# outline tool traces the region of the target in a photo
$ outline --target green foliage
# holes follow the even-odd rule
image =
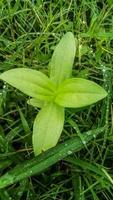
[[[24,93],[30,96],[40,100],[45,100],[49,101],[52,97],[52,94],[54,90],[54,86],[52,84],[50,80],[47,76],[40,72],[35,70],[24,68],[16,68],[18,69],[14,69],[7,71],[0,75],[0,78],[5,81],[11,85],[15,87]]]
[[[59,43],[56,47],[53,54],[49,66],[50,64],[50,77],[53,82],[57,85],[58,85],[64,81],[65,79],[70,77],[72,73],[73,62],[75,57],[76,47],[76,43],[73,34],[71,32],[67,32],[69,33],[65,34]]]
[[[72,79],[68,79],[61,84],[58,90],[58,93],[56,97],[55,102],[62,106],[67,107],[73,107],[78,108],[86,106],[96,102],[100,100],[106,96],[107,96],[107,92],[101,87],[97,84],[91,81],[85,79],[79,78],[70,78]]]
[[[26,102],[30,105],[34,106],[35,107],[42,108],[44,105],[44,101],[38,99],[32,98],[30,99]]]
[[[39,154],[43,151],[45,151],[52,147],[56,145],[58,141],[62,131],[64,123],[64,108],[54,103],[47,103],[39,112],[34,122],[33,133],[33,146],[35,155]]]
[[[50,80],[47,76],[40,72],[35,70],[24,68],[19,68],[10,70],[0,75],[0,78],[29,96],[35,98],[33,101],[33,99],[28,102],[35,106],[35,105],[41,107],[42,109],[37,116],[34,123],[33,130],[33,147],[35,155],[37,155],[44,151],[48,150],[50,148],[54,147],[57,143],[63,129],[64,119],[64,107],[71,107],[80,108],[89,105],[98,101],[102,99],[108,95],[105,90],[97,84],[91,81],[79,78],[70,78],[72,72],[72,68],[74,60],[75,54],[76,45],[73,33],[69,32],[64,35],[59,43],[56,47],[53,54],[50,64]]]
[[[27,161],[18,166],[8,173],[7,173],[0,178],[0,189],[5,187],[18,181],[24,178],[26,178],[32,175],[42,172],[50,166],[55,163],[60,159],[62,159],[71,154],[80,150],[84,147],[84,145],[79,137],[72,137],[74,138],[70,139],[63,144],[59,144],[59,145],[55,147],[33,159],[29,161]],[[105,128],[103,127],[96,129],[86,132],[83,136],[83,140],[86,144],[93,139],[94,135],[96,137],[99,133],[103,132]],[[98,173],[101,175],[103,175],[101,170],[100,169],[100,173],[98,169]],[[87,167],[86,165],[86,168],[89,168],[89,166]],[[94,169],[93,172],[95,169],[94,167]],[[39,152],[39,149],[38,150]]]
[[[113,120],[113,111],[112,107],[113,97],[113,7],[113,0],[88,0],[74,1],[56,0],[52,1],[46,0],[24,0],[26,1],[18,0],[14,1],[0,0],[0,74],[13,68],[22,68],[33,69],[49,75],[47,67],[50,62],[53,51],[63,35],[71,30],[77,39],[77,46],[72,73],[72,77],[77,78],[82,78],[91,80],[102,86],[108,93],[107,97],[95,104],[82,108],[65,108],[65,122],[59,144],[36,157],[34,157],[32,145],[32,128],[35,117],[39,111],[39,107],[43,109],[45,101],[34,98],[30,98],[18,90],[0,80],[0,188],[0,200],[20,200],[24,199],[29,200],[99,200],[113,200]],[[89,132],[93,135],[90,137]],[[49,72],[51,70],[49,64]],[[28,106],[27,102],[32,106]],[[100,131],[101,127],[105,127]],[[53,128],[53,133],[56,131]]]

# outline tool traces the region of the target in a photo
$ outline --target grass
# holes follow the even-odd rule
[[[107,98],[100,102],[87,108],[78,110],[74,109],[66,109],[66,117],[64,129],[59,144],[53,149],[44,154],[39,157],[34,158],[31,140],[33,122],[37,112],[37,110],[26,104],[28,97],[1,81],[0,84],[0,189],[0,199],[3,200],[68,200],[113,200],[113,194],[113,118],[112,105],[113,51],[113,9],[112,0],[101,1],[97,0],[65,1],[62,0],[46,1],[41,0],[37,1],[24,0],[26,1],[16,0],[16,1],[0,0],[0,73],[15,67],[26,67],[42,71],[48,75],[48,64],[54,48],[64,33],[71,31],[73,32],[78,41],[77,51],[73,69],[73,75],[90,79],[98,83],[105,88],[108,92]]]

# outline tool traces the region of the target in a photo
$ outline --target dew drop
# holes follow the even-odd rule
[[[82,141],[82,142],[85,146],[86,142],[86,141]]]
[[[71,153],[73,152],[69,150],[67,153],[69,155],[73,154]]]
[[[6,84],[4,84],[3,89],[7,88],[6,87]]]
[[[87,131],[87,135],[90,135],[92,133],[88,132]]]

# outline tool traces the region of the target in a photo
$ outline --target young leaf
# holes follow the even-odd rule
[[[67,78],[69,78],[71,76],[73,63],[75,55],[76,47],[74,35],[70,32],[67,32],[62,38],[59,43],[56,47],[55,49],[49,65],[50,65],[50,77],[53,82],[57,84],[59,84]]]
[[[33,132],[33,147],[35,155],[37,155],[44,151],[48,150],[49,148],[54,147],[57,143],[62,131],[64,123],[64,108],[57,105],[53,103],[48,103],[43,107],[37,116],[34,123]]]
[[[47,76],[40,72],[35,70],[24,68],[15,68],[17,69],[12,69],[5,72],[0,75],[0,78],[21,91],[26,94],[32,97],[39,99],[46,100],[50,100],[52,97],[54,91],[54,87],[51,81]]]
[[[87,79],[77,78],[72,78],[63,82],[59,87],[58,92],[56,97],[55,102],[61,106],[66,107],[73,107],[77,108],[87,106],[98,101],[107,96],[107,92],[100,86],[92,81],[86,80]]]
[[[43,107],[45,102],[41,100],[33,98],[30,99],[26,102],[30,105],[34,106],[35,107],[42,108]]]

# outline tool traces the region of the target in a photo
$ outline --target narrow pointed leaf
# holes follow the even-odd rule
[[[42,100],[37,99],[33,98],[30,99],[26,102],[30,105],[34,106],[35,107],[42,108],[43,107],[45,102]]]
[[[72,154],[79,151],[84,148],[84,145],[80,138],[81,137],[75,136],[61,144],[60,144],[44,153],[30,160],[23,161],[23,162],[4,174],[0,177],[0,189],[8,186],[29,177],[34,175],[36,174],[40,174],[57,162],[68,156],[70,155],[68,154]],[[92,130],[83,133],[83,139],[84,143],[88,145],[89,142],[91,145],[91,140],[92,140],[99,135],[99,134],[104,132],[105,131],[105,127],[102,127]]]
[[[43,152],[44,151],[48,150],[49,148],[54,147],[57,143],[61,134],[63,128],[64,122],[64,108],[61,107],[53,103],[50,103],[43,107],[37,116],[34,123],[33,132],[33,147],[35,155],[37,155]]]
[[[87,106],[96,102],[102,99],[107,96],[107,93],[102,87],[95,83],[95,82],[80,78],[71,78],[73,79],[69,79],[63,82],[59,87],[58,93],[56,97],[55,102],[60,105],[66,107],[73,107],[77,108]]]
[[[76,48],[75,39],[72,33],[71,32],[67,32],[62,38],[59,43],[56,47],[53,54],[50,64],[50,77],[53,82],[57,84],[59,84],[67,78],[69,78],[71,76],[73,63],[75,55]]]
[[[24,68],[19,68],[15,69],[12,69],[5,72],[0,75],[0,79],[4,80],[5,81],[12,86],[18,89],[24,93],[32,97],[34,97],[40,99],[50,99],[50,97],[53,93],[54,87],[48,77],[42,73],[38,71],[30,69]]]

